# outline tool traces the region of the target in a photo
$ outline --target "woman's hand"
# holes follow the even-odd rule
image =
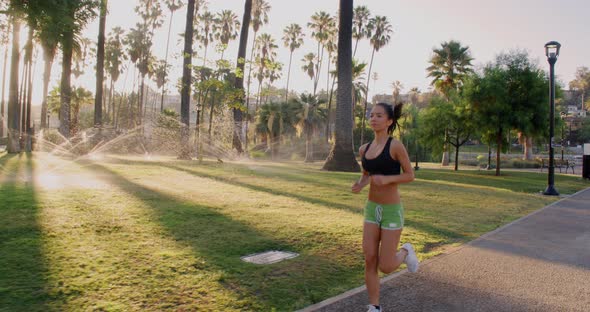
[[[358,193],[363,189],[364,185],[361,185],[358,181],[356,182],[352,185],[351,190],[354,193]]]

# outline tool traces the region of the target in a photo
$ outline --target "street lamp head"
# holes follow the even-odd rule
[[[559,53],[561,45],[559,42],[555,41],[551,41],[545,44],[546,55],[548,58],[552,58],[557,59],[557,58],[559,55]]]

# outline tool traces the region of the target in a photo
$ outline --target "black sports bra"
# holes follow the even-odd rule
[[[392,158],[390,152],[390,147],[392,139],[391,136],[385,145],[382,152],[374,159],[367,159],[365,156],[370,147],[371,141],[367,146],[364,154],[361,160],[363,168],[366,171],[371,175],[377,174],[388,175],[399,175],[401,172],[401,165],[399,161]]]

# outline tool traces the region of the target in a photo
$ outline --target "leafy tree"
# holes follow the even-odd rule
[[[533,63],[526,52],[520,51],[514,51],[506,54],[500,54],[497,58],[496,65],[504,71],[507,78],[505,82],[505,87],[507,88],[508,96],[506,100],[511,108],[511,126],[521,134],[521,138],[524,144],[524,159],[532,160],[532,138],[537,138],[546,136],[548,127],[549,106],[546,104],[549,102],[548,93],[549,83],[544,71],[539,68],[537,64]]]
[[[548,82],[543,72],[529,60],[528,55],[524,52],[515,51],[507,54],[500,54],[494,64],[488,64],[481,73],[476,73],[466,82],[464,92],[466,98],[473,106],[475,114],[474,119],[483,133],[488,133],[494,135],[497,152],[496,175],[500,175],[500,153],[505,149],[506,137],[505,132],[515,129],[527,135],[546,135],[548,118],[547,97]]]
[[[590,142],[590,118],[587,118],[582,122],[582,126],[579,131],[578,138],[581,142]]]
[[[570,82],[569,85],[570,90],[575,90],[580,94],[581,98],[582,107],[584,107],[588,110],[590,110],[590,101],[585,100],[585,96],[590,88],[590,70],[586,67],[578,67],[575,75],[575,79]]]

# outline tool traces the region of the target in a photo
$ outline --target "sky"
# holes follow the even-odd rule
[[[422,91],[428,91],[430,83],[426,70],[433,49],[445,41],[456,40],[469,47],[475,67],[494,61],[497,54],[517,49],[524,50],[543,68],[548,70],[544,47],[545,42],[556,40],[563,45],[555,68],[556,78],[566,86],[574,77],[576,68],[582,66],[590,67],[590,19],[586,17],[590,9],[590,0],[525,0],[513,1],[507,0],[485,1],[461,0],[356,0],[354,6],[364,5],[368,7],[372,15],[386,16],[393,27],[394,32],[388,45],[375,53],[372,72],[377,72],[378,79],[370,82],[369,98],[375,94],[392,94],[392,82],[398,80],[403,84],[402,94],[417,86]],[[300,92],[313,90],[313,81],[301,70],[303,55],[317,51],[317,42],[312,39],[307,24],[315,12],[324,11],[336,15],[338,8],[339,0],[267,0],[271,6],[268,24],[261,27],[259,33],[268,33],[276,40],[278,61],[283,63],[283,77],[273,84],[277,87],[285,87],[290,51],[282,44],[283,28],[292,23],[299,23],[305,31],[304,45],[294,52],[290,83],[290,89]],[[179,56],[183,48],[183,42],[179,34],[184,32],[187,9],[183,8],[175,12],[172,24],[169,62],[173,67],[170,77],[174,83],[181,76],[182,60]],[[138,0],[111,0],[106,24],[107,34],[116,25],[128,30],[139,21],[133,10]],[[227,9],[235,11],[241,23],[244,7],[244,0],[208,0],[208,10],[214,13]],[[169,18],[169,11],[164,7],[166,13],[165,22],[156,32],[153,42],[153,52],[156,57],[164,59]],[[91,90],[95,90],[94,61],[92,61],[85,74],[72,82]],[[41,91],[42,61],[37,61],[35,72],[34,104],[41,105]],[[372,48],[365,38],[359,44],[356,57],[362,61],[369,63]],[[83,35],[96,42],[98,31],[98,18],[87,26]],[[224,56],[234,65],[237,55],[238,39],[229,44]],[[51,86],[58,85],[61,72],[60,62],[55,62],[53,69]],[[116,85],[117,90],[132,86],[132,70],[126,82],[124,73]],[[326,74],[322,73],[318,88],[326,85]],[[253,35],[250,31],[247,52],[249,56]],[[207,58],[215,54],[210,46]],[[175,91],[172,82],[167,89]],[[257,85],[253,83],[250,89],[255,89]]]

